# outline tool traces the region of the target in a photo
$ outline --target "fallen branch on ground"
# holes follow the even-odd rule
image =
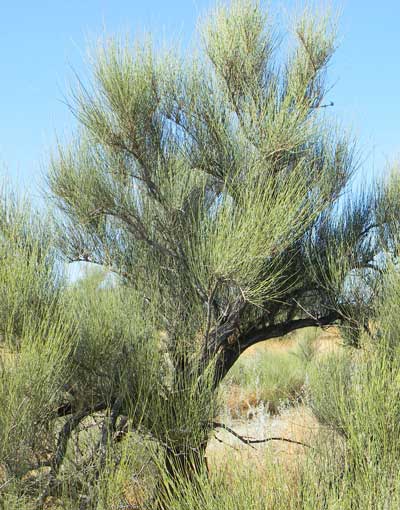
[[[304,447],[311,448],[311,446],[305,443],[291,439],[282,437],[271,437],[260,439],[253,439],[246,436],[242,436],[232,429],[226,425],[222,423],[216,422],[212,422],[213,428],[221,428],[231,433],[235,437],[245,444],[253,448],[255,448],[251,445],[264,443],[272,441],[281,441],[299,445]]]

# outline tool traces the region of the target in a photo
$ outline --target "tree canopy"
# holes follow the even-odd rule
[[[93,65],[93,80],[89,86],[78,85],[72,96],[72,110],[82,126],[70,145],[60,145],[51,162],[48,185],[61,213],[62,247],[70,261],[90,261],[108,268],[142,293],[144,299],[158,304],[159,328],[167,332],[170,353],[177,364],[189,355],[207,364],[216,355],[220,357],[219,380],[243,350],[253,343],[311,324],[323,325],[348,318],[350,304],[355,305],[346,281],[351,272],[373,267],[378,248],[376,240],[378,192],[343,200],[356,163],[354,143],[324,115],[326,69],[335,48],[335,27],[330,24],[330,14],[311,16],[308,11],[295,22],[287,53],[283,59],[280,42],[270,21],[257,2],[235,0],[230,7],[219,7],[202,28],[203,52],[184,58],[176,52],[158,52],[150,42],[132,46],[108,40],[99,50]]]

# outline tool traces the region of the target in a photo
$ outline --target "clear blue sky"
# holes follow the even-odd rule
[[[74,120],[63,102],[72,74],[72,68],[80,72],[84,69],[85,52],[89,42],[104,34],[116,34],[128,31],[133,35],[149,30],[162,38],[182,39],[187,42],[195,30],[197,17],[215,3],[210,0],[57,0],[17,0],[13,2],[2,0],[0,4],[0,59],[2,70],[0,85],[0,162],[8,175],[17,180],[37,196],[48,151],[55,139],[55,132],[61,133],[70,131]],[[330,68],[330,81],[334,86],[327,98],[335,103],[334,111],[343,125],[351,127],[358,138],[364,161],[362,171],[364,175],[383,172],[388,162],[400,157],[400,2],[396,0],[377,2],[373,0],[349,0],[342,2],[332,0],[332,6],[341,8],[340,46]],[[302,0],[269,0],[272,10],[302,5]]]

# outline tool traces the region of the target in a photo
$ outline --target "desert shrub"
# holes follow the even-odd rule
[[[258,342],[309,326],[348,322],[369,304],[375,292],[364,293],[367,273],[381,274],[374,262],[381,249],[376,231],[388,222],[384,215],[385,190],[378,189],[345,203],[340,202],[355,167],[353,143],[319,109],[325,106],[325,71],[335,49],[335,31],[330,14],[316,16],[307,11],[293,25],[294,42],[283,52],[258,1],[242,0],[217,8],[202,30],[203,51],[186,58],[171,52],[156,55],[157,45],[105,42],[94,59],[91,85],[76,84],[70,102],[80,126],[70,144],[59,144],[50,161],[48,180],[51,196],[57,207],[58,247],[68,261],[94,262],[117,273],[115,285],[101,286],[93,279],[66,290],[53,246],[52,231],[40,216],[12,201],[2,200],[0,219],[0,290],[5,297],[0,304],[0,330],[8,351],[1,364],[0,453],[2,504],[41,508],[51,504],[72,508],[100,509],[124,504],[121,493],[137,456],[118,443],[133,431],[158,446],[153,460],[161,479],[159,495],[171,499],[165,507],[212,508],[263,507],[263,493],[244,477],[233,492],[204,479],[204,453],[213,425],[215,390],[245,349]],[[360,404],[364,365],[351,366],[346,395],[339,394],[334,408],[324,414],[326,423],[334,421],[347,442],[348,473],[354,473],[358,463],[371,458],[375,469],[378,453],[366,454],[381,419],[363,431],[361,412],[374,413],[372,394],[381,398],[382,388],[369,379],[371,395]],[[285,400],[294,402],[300,397],[313,352],[311,342],[304,341],[295,356],[264,358],[256,378],[261,401],[277,407]],[[323,397],[310,397],[316,410],[328,391],[316,377],[315,386]],[[378,446],[387,446],[394,420],[387,420]],[[285,500],[284,490],[268,493],[275,502],[275,508]],[[232,373],[233,380],[247,381],[239,365]],[[392,396],[385,411],[395,414]],[[384,359],[393,364],[394,350]]]
[[[78,80],[68,101],[80,126],[68,143],[59,143],[49,160],[48,191],[56,207],[60,248],[67,260],[96,263],[115,272],[122,281],[121,286],[86,295],[70,306],[71,322],[77,327],[77,344],[73,358],[77,381],[68,389],[68,404],[102,405],[104,427],[122,412],[165,447],[166,470],[173,478],[176,467],[191,477],[194,466],[205,468],[202,454],[213,427],[214,393],[244,351],[262,340],[276,338],[302,328],[348,322],[368,306],[373,291],[363,294],[367,273],[380,273],[373,263],[380,249],[375,231],[387,221],[374,206],[385,198],[385,188],[376,187],[358,197],[343,198],[356,165],[353,141],[325,115],[326,69],[335,49],[335,23],[330,13],[314,14],[307,10],[294,21],[289,45],[282,47],[259,1],[235,0],[228,6],[220,5],[207,17],[201,31],[201,50],[185,56],[174,51],[159,52],[158,44],[109,39],[96,50],[88,84]],[[305,381],[305,367],[313,357],[311,343],[304,343],[296,356],[261,360],[263,367],[256,375],[261,401],[278,407],[283,400],[297,401]]]
[[[86,508],[106,508],[115,489],[121,483],[122,473],[134,472],[133,457],[139,472],[137,449],[125,450],[119,443],[112,447],[110,440],[111,408],[117,400],[121,415],[130,417],[138,428],[145,413],[149,423],[157,422],[154,413],[163,406],[154,407],[153,389],[164,378],[159,333],[152,327],[151,310],[143,311],[143,302],[138,301],[132,291],[117,285],[104,285],[96,275],[70,287],[63,278],[60,261],[52,244],[52,225],[32,210],[27,203],[5,193],[0,200],[0,287],[2,294],[0,305],[0,505],[5,508],[39,508],[46,502],[63,501],[64,507],[75,508],[87,497]],[[131,424],[122,431],[124,436],[129,434]],[[132,309],[135,313],[127,315],[125,309]]]
[[[12,487],[18,487],[23,477],[46,461],[46,453],[52,442],[53,425],[49,422],[64,392],[64,386],[73,375],[69,361],[74,345],[69,341],[70,325],[63,322],[60,304],[60,298],[64,283],[60,267],[56,262],[56,255],[51,243],[52,235],[51,225],[46,218],[34,211],[27,201],[19,199],[4,187],[0,199],[0,321],[0,468],[5,486],[9,492]]]
[[[5,483],[11,479],[21,480],[29,472],[46,464],[48,449],[52,447],[56,426],[51,420],[64,391],[64,386],[72,375],[68,361],[70,352],[63,331],[59,326],[50,328],[46,324],[43,330],[39,329],[33,333],[31,330],[23,331],[18,351],[0,363],[0,464],[7,474]]]
[[[161,378],[161,365],[158,346],[159,336],[155,330],[151,321],[151,312],[143,310],[145,305],[132,290],[116,285],[102,286],[102,280],[90,274],[90,278],[78,282],[64,294],[64,302],[66,320],[73,325],[76,345],[73,354],[72,362],[75,370],[74,380],[69,390],[69,402],[81,406],[89,405],[93,402],[111,402],[116,394],[125,408],[135,402],[138,415],[142,415],[146,400],[145,396],[137,400],[136,395],[142,391],[150,392],[151,387],[155,385],[154,377]]]
[[[18,338],[26,333],[26,328],[30,326],[43,325],[48,319],[49,315],[56,313],[56,309],[64,281],[61,269],[61,265],[56,263],[56,252],[52,244],[53,234],[52,225],[44,213],[40,213],[32,208],[28,200],[17,196],[4,185],[0,192],[0,293],[1,297],[0,308],[0,342],[11,345],[19,342]]]
[[[400,333],[396,321],[400,308],[399,292],[400,286],[400,276],[394,267],[385,277],[385,289],[376,305],[376,321],[373,335],[362,335],[361,351],[330,356],[311,371],[310,384],[310,404],[315,414],[323,424],[339,433],[344,439],[344,448],[341,452],[337,450],[336,468],[332,470],[331,475],[319,480],[318,489],[326,502],[326,508],[336,508],[340,497],[340,508],[397,508],[400,500],[400,478],[397,465],[400,449],[398,439],[400,435],[400,381],[399,377],[400,365]]]

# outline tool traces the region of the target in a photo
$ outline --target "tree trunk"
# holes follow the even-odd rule
[[[207,441],[204,441],[195,447],[186,446],[181,448],[166,448],[163,469],[157,495],[158,505],[158,510],[167,510],[170,506],[170,502],[184,492],[189,484],[194,488],[198,485],[200,477],[205,474],[208,475],[208,466],[206,454]]]

